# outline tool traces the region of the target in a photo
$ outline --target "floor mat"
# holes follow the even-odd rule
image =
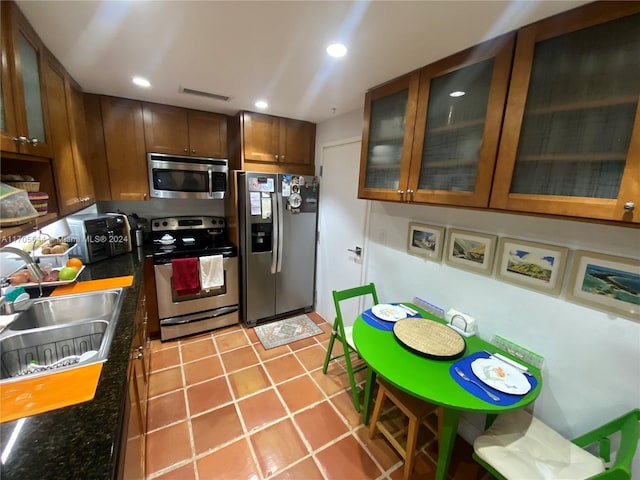
[[[268,349],[287,344],[322,333],[322,330],[305,314],[257,326],[254,330],[265,349]]]

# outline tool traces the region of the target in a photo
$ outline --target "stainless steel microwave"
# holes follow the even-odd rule
[[[148,153],[148,172],[150,188],[150,196],[159,198],[198,199],[222,199],[226,197],[228,181],[228,160],[204,157],[195,157],[171,155],[155,153]]]

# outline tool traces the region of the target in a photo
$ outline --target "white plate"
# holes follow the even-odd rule
[[[69,280],[63,280],[48,282],[42,282],[40,286],[44,287],[59,286],[69,284],[75,282],[78,277],[82,272],[85,268],[84,264],[79,271],[73,279]],[[18,285],[17,286],[28,288],[26,287],[38,287],[39,284],[35,282],[31,283],[27,283]],[[57,267],[52,270],[59,270],[64,267]]]
[[[394,322],[398,321],[407,317],[407,311],[395,305],[387,304],[377,304],[372,307],[371,310],[374,315],[382,320]]]
[[[502,392],[511,394],[522,395],[527,393],[532,388],[525,375],[517,369],[506,363],[494,358],[481,358],[474,360],[471,364],[471,368],[476,377],[486,384]]]

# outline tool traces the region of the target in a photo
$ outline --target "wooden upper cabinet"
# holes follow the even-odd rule
[[[243,112],[241,115],[241,126],[243,141],[243,159],[256,162],[277,162],[279,157],[279,129],[280,119],[273,116],[250,112]]]
[[[59,214],[66,215],[72,213],[95,202],[95,192],[93,184],[93,178],[87,166],[86,130],[81,89],[73,82],[64,69],[49,53],[45,59],[44,76],[47,94],[47,108],[49,116],[52,120],[51,129],[52,164],[56,182]]]
[[[44,47],[37,35],[13,2],[3,1],[1,5],[1,17],[2,85],[2,108],[0,112],[0,149],[4,151],[49,157],[52,153],[49,136],[49,120],[45,102],[44,67]]]
[[[201,111],[188,110],[188,118],[190,153],[192,155],[225,159],[228,157],[227,144],[227,124],[228,118],[226,115]]]
[[[89,94],[83,93],[83,102],[85,117],[85,124],[87,133],[86,152],[86,164],[94,181],[95,196],[97,200],[111,200],[111,195],[110,180],[106,155],[106,150],[101,107],[101,96],[94,94]]]
[[[143,107],[144,117],[144,127],[146,147],[148,152],[205,157],[227,158],[227,119],[225,115],[187,109],[165,105],[144,103]]]
[[[589,5],[536,23],[518,32],[514,64],[490,206],[494,208],[640,223],[640,2],[602,2]]]
[[[314,162],[315,136],[315,124],[304,121],[279,117],[252,112],[241,112],[240,117],[240,124],[242,140],[242,157],[244,162],[263,162],[312,166]]]
[[[361,161],[360,198],[485,207],[488,205],[513,52],[514,34],[506,35],[451,56],[368,92],[365,101],[365,120]]]
[[[60,66],[51,59],[45,62],[44,75],[47,91],[47,105],[49,115],[56,120],[52,123],[51,136],[51,141],[53,153],[53,168],[58,198],[58,214],[67,215],[81,209],[81,204],[76,181],[73,151],[71,147],[72,141],[71,128],[71,114],[66,97],[65,75]]]
[[[71,120],[72,147],[75,163],[75,175],[79,198],[83,208],[96,202],[96,192],[94,184],[94,180],[93,169],[90,163],[88,139],[88,132],[84,107],[83,93],[79,86],[69,79],[67,90],[68,100],[70,108]]]
[[[107,163],[111,189],[111,200],[145,200],[149,198],[149,189],[143,120],[143,109],[142,102],[119,98],[102,96],[101,101],[101,106]]]
[[[407,188],[411,157],[411,148],[413,140],[419,84],[419,73],[414,72],[367,92],[365,98],[364,119],[358,197],[381,200],[404,201]]]
[[[488,206],[510,73],[511,62],[515,40],[515,34],[508,34],[454,55],[421,69],[416,122],[406,198],[410,201],[478,207]]]
[[[144,127],[145,140],[147,151],[151,152],[182,155],[189,155],[189,141],[188,132],[187,113],[185,109],[166,105],[143,103]]]
[[[293,163],[303,165],[313,165],[315,145],[315,125],[309,122],[294,119],[280,118],[279,143],[280,152],[279,161],[285,163]]]

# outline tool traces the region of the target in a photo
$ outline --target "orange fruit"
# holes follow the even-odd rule
[[[78,258],[70,258],[66,263],[66,267],[70,267],[75,269],[78,273],[81,268],[82,268],[83,264],[83,262]]]

